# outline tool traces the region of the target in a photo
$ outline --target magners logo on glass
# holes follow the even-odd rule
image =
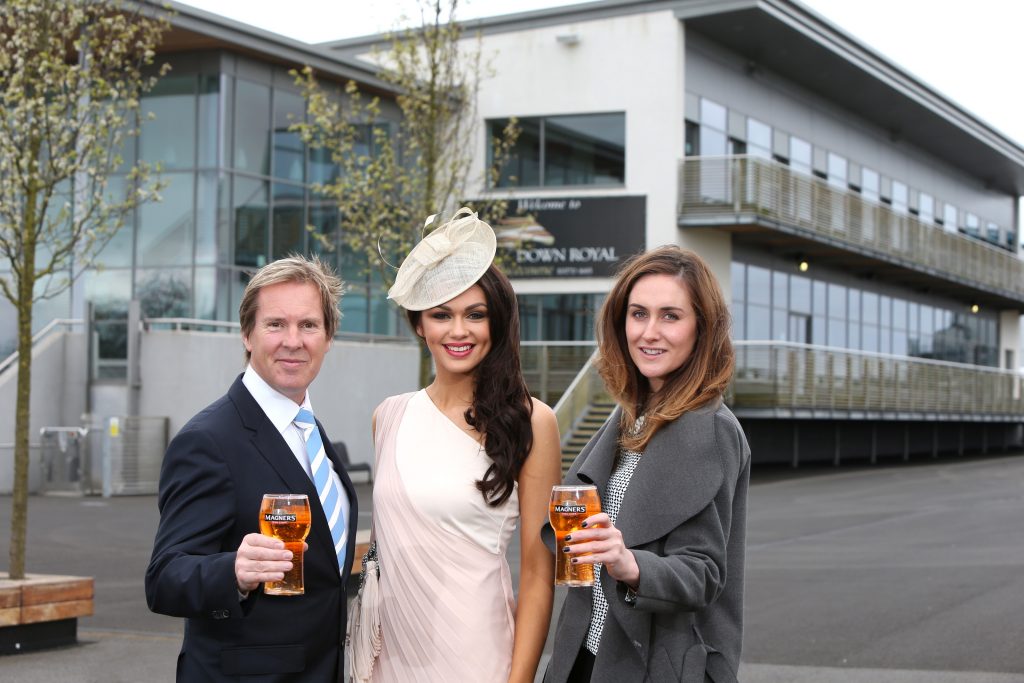
[[[293,514],[278,514],[268,513],[263,515],[266,522],[279,523],[293,523],[297,521],[297,516]]]
[[[585,514],[588,508],[584,505],[570,504],[557,504],[553,507],[555,512],[561,514]]]

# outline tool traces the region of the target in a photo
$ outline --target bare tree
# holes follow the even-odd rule
[[[151,180],[148,167],[126,163],[120,154],[126,138],[138,132],[140,97],[154,85],[159,75],[147,75],[161,37],[169,21],[142,3],[128,9],[115,0],[5,0],[0,7],[0,174],[0,251],[6,260],[0,279],[0,292],[17,308],[18,363],[14,471],[9,577],[24,578],[27,511],[33,303],[64,291],[119,229],[130,209],[157,196],[158,186]],[[125,172],[127,191],[116,195],[108,185],[108,177],[114,172]]]
[[[518,127],[513,119],[499,135],[490,140],[493,163],[489,164],[486,178],[469,177],[479,129],[476,106],[480,80],[489,74],[480,46],[464,38],[462,26],[454,19],[459,0],[432,0],[421,4],[421,25],[390,35],[386,48],[375,53],[382,67],[381,78],[395,87],[401,119],[392,125],[383,121],[380,97],[366,95],[351,81],[339,94],[318,82],[311,67],[293,73],[308,103],[308,120],[295,126],[307,144],[328,153],[341,172],[332,182],[317,185],[314,190],[330,198],[339,207],[342,243],[365,262],[367,270],[376,272],[386,287],[394,281],[394,271],[379,257],[378,249],[394,264],[422,237],[425,217],[436,213],[448,217],[461,205],[470,205],[488,222],[502,218],[507,210],[507,199],[479,191],[494,184],[496,173],[516,142]],[[426,379],[426,363],[421,363],[421,379]]]

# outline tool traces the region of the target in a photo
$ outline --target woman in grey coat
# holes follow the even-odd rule
[[[693,252],[668,245],[634,257],[624,265],[600,313],[598,325],[599,368],[608,390],[619,405],[609,420],[582,451],[566,476],[566,483],[593,483],[601,494],[603,512],[587,519],[582,530],[573,532],[560,552],[569,553],[572,562],[595,564],[595,587],[569,589],[556,631],[552,657],[544,680],[549,683],[669,681],[735,683],[741,648],[745,515],[750,451],[740,425],[721,399],[734,369],[728,310],[718,284],[705,262]],[[553,535],[547,526],[544,536],[553,546]]]

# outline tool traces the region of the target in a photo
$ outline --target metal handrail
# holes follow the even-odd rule
[[[1016,371],[934,360],[786,342],[738,341],[734,343],[736,353],[736,372],[729,390],[729,399],[734,408],[756,410],[784,410],[837,413],[882,413],[932,415],[970,415],[989,418],[998,415],[1019,417],[1024,415],[1024,375]]]
[[[532,394],[546,403],[557,403],[563,393],[577,377],[580,370],[591,356],[596,345],[594,341],[521,341],[521,365],[523,373]]]
[[[80,319],[57,318],[52,320],[35,334],[32,338],[31,344],[33,348],[41,341],[58,327],[63,326],[71,327],[77,325],[83,325],[84,321]],[[0,376],[12,365],[17,361],[19,355],[19,351],[15,351],[0,362]]]
[[[733,342],[734,347],[778,346],[812,350],[845,353],[852,353],[862,356],[867,356],[890,360],[907,361],[912,361],[916,364],[928,365],[945,366],[956,369],[967,369],[1004,375],[1016,376],[1021,374],[1020,370],[1005,369],[994,367],[936,359],[904,356],[896,354],[869,351],[853,350],[846,348],[786,341],[762,340],[738,340]]]
[[[194,328],[214,328],[210,331],[217,333],[238,333],[240,329],[240,323],[236,321],[227,321],[177,317],[168,317],[166,318],[145,318],[141,321],[142,329],[147,332],[157,328],[165,328],[174,331],[195,331]],[[359,341],[373,343],[409,343],[413,340],[407,336],[352,332],[339,332],[335,334],[334,339],[352,341]]]
[[[595,350],[553,408],[563,444],[572,436],[575,427],[597,395],[603,388],[603,384],[595,366],[599,351]]]
[[[1017,301],[1024,301],[1024,262],[1013,253],[994,245],[928,224],[909,214],[901,214],[882,204],[871,201],[852,191],[831,186],[826,180],[802,173],[774,160],[745,156],[687,157],[681,162],[679,174],[679,216],[711,223],[729,222],[748,223],[767,220],[784,230],[800,234],[811,240],[829,242],[947,280],[965,282],[984,290],[996,292]]]

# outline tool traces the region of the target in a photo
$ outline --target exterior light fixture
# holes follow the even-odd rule
[[[797,260],[797,267],[800,272],[805,273],[809,270],[809,263],[807,259],[800,255]]]
[[[580,40],[579,35],[575,33],[570,34],[563,34],[555,36],[558,43],[567,47],[573,47],[579,44]]]
[[[976,303],[972,303],[970,307],[970,310],[972,314],[976,314],[980,311],[980,306]]]

